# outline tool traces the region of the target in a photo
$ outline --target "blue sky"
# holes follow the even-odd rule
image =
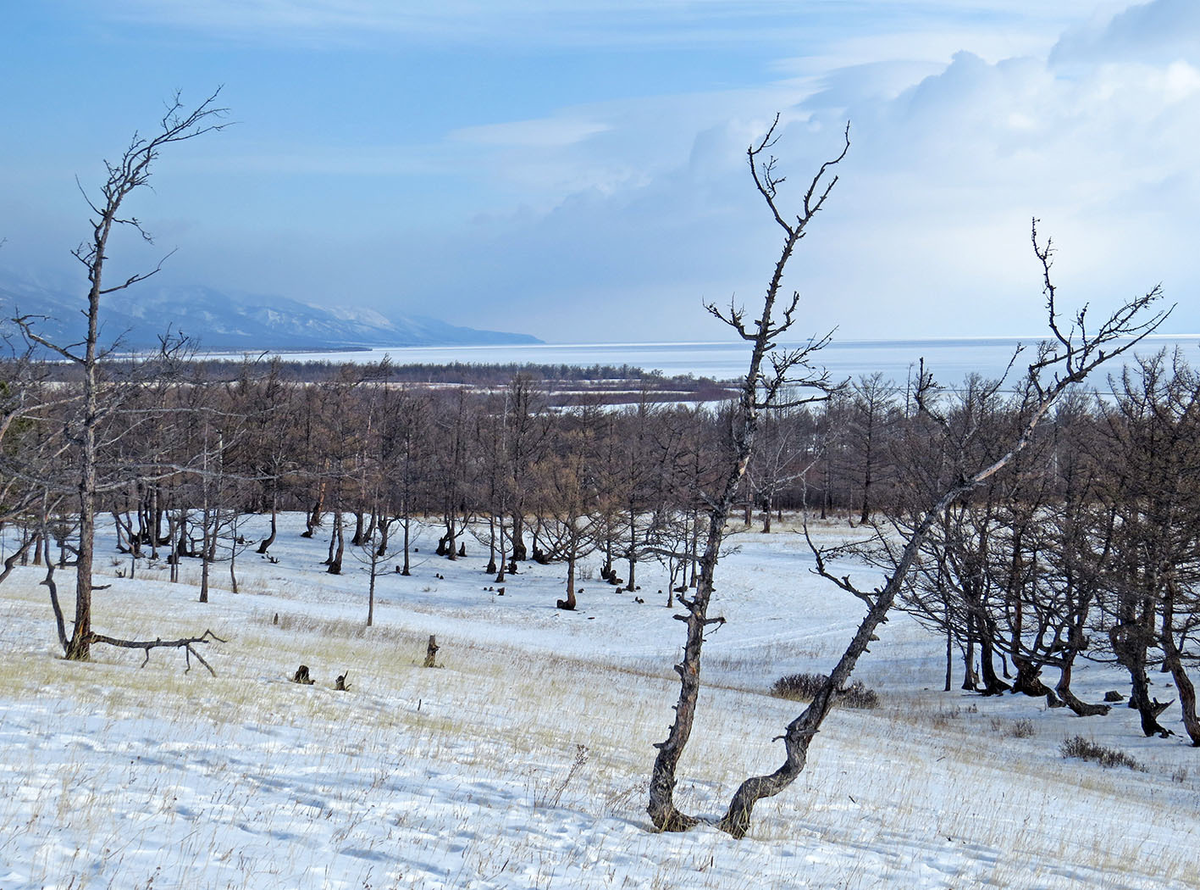
[[[1028,243],[1034,214],[1059,247],[1056,271],[1064,299],[1102,307],[1161,282],[1178,308],[1171,331],[1200,331],[1196,147],[1200,142],[1200,5],[1193,1],[1015,0],[815,0],[446,0],[436,5],[395,0],[107,0],[7,3],[0,52],[4,133],[0,145],[0,264],[24,272],[77,274],[67,253],[86,233],[86,209],[75,184],[94,185],[136,128],[149,129],[175,89],[195,103],[219,85],[235,126],[163,153],[150,191],[132,208],[173,255],[161,280],[290,297],[324,305],[391,307],[477,327],[522,331],[556,342],[722,339],[726,332],[701,309],[701,301],[756,300],[765,285],[780,242],[745,170],[745,148],[781,112],[780,164],[796,187],[838,146],[847,119],[853,143],[836,192],[793,262],[788,284],[804,297],[803,334],[836,327],[844,338],[1037,334],[1043,329],[1038,269]],[[116,272],[151,260],[154,251],[128,238],[111,251]]]

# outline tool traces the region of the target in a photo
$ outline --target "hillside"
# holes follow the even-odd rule
[[[836,710],[812,749],[808,768],[795,785],[758,808],[750,836],[739,842],[707,826],[682,835],[652,833],[643,808],[654,742],[663,739],[677,689],[672,669],[683,634],[659,593],[661,574],[645,566],[641,602],[602,583],[585,579],[577,615],[556,610],[562,566],[528,566],[498,596],[476,557],[450,562],[429,556],[436,534],[424,534],[413,576],[380,578],[376,627],[366,629],[366,571],[351,558],[343,577],[323,573],[324,541],[300,539],[301,517],[291,516],[270,563],[248,551],[238,563],[242,594],[217,589],[210,604],[197,604],[192,563],[182,584],[167,583],[165,566],[141,566],[134,581],[108,541],[97,570],[113,587],[96,595],[97,629],[146,637],[190,634],[208,627],[229,642],[203,650],[217,677],[168,650],[156,651],[143,669],[141,653],[100,648],[90,664],[67,664],[58,655],[41,570],[25,567],[0,586],[0,645],[5,679],[0,698],[0,887],[17,890],[48,887],[474,888],[739,890],[743,888],[1179,888],[1193,886],[1197,840],[1195,752],[1181,740],[1143,739],[1130,709],[1085,720],[1028,698],[940,692],[941,643],[901,615],[887,625],[860,673],[882,698],[876,710]],[[738,535],[741,550],[722,562],[715,605],[727,619],[706,648],[706,678],[695,737],[681,770],[680,802],[715,819],[744,775],[777,767],[783,748],[772,740],[802,706],[764,694],[780,674],[826,669],[859,617],[859,605],[816,581],[799,535]],[[1146,772],[1062,759],[1062,739],[1079,734],[1130,753]],[[1122,685],[1121,673],[1090,665],[1076,675],[1080,694],[1093,699]],[[440,669],[420,667],[429,633],[437,633]],[[316,686],[287,682],[299,663],[310,666]],[[333,678],[348,670],[349,692],[334,692]]]
[[[153,280],[104,297],[101,316],[105,341],[119,340],[128,350],[155,348],[168,329],[194,337],[204,351],[323,351],[385,347],[540,343],[530,335],[479,330],[452,325],[432,317],[399,313],[386,314],[353,306],[349,299],[335,296],[327,307],[309,305],[285,297],[227,293],[204,286],[156,286]],[[0,271],[0,316],[6,319],[17,313],[45,316],[38,330],[57,343],[79,342],[86,329],[80,311],[85,293],[73,285],[54,278],[39,279]]]

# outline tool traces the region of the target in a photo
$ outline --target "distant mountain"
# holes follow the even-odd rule
[[[224,292],[203,286],[154,286],[153,281],[105,296],[101,311],[104,342],[119,338],[125,347],[132,350],[156,347],[168,328],[197,339],[202,351],[318,351],[415,346],[515,344],[542,342],[529,335],[480,330],[452,325],[434,318],[345,306],[319,307],[283,297]],[[57,343],[78,343],[86,333],[83,284],[76,290],[58,280],[18,275],[0,271],[0,318],[9,319],[17,312],[45,317],[37,323],[39,333]]]

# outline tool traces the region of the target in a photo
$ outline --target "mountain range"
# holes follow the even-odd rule
[[[328,307],[315,306],[284,297],[227,292],[204,286],[157,286],[151,281],[104,296],[101,308],[102,344],[117,341],[128,350],[155,348],[169,328],[173,334],[183,333],[197,341],[201,352],[322,351],[418,346],[516,344],[542,342],[530,335],[482,330],[453,325],[428,316],[385,312],[332,302]],[[86,280],[76,287],[53,276],[20,275],[0,270],[0,317],[6,321],[18,313],[42,317],[35,322],[39,335],[63,345],[81,341],[86,333]]]

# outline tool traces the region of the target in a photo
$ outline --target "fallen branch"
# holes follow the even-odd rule
[[[215,678],[215,671],[203,657],[192,647],[197,644],[216,642],[225,643],[229,641],[218,637],[211,630],[207,629],[201,636],[169,640],[156,639],[151,641],[139,641],[118,639],[95,633],[90,634],[90,643],[102,643],[121,648],[144,650],[145,660],[140,667],[144,667],[149,662],[150,650],[156,648],[182,648],[185,652],[186,673],[190,671],[190,659],[193,655]]]

